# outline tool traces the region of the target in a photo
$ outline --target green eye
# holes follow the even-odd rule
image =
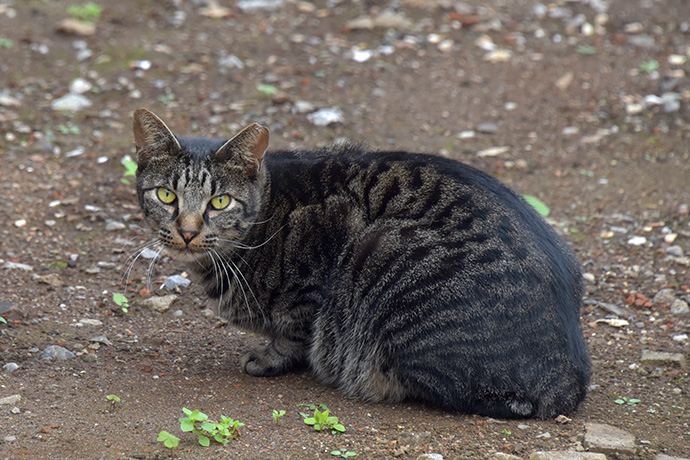
[[[219,210],[226,208],[230,203],[231,202],[231,198],[228,194],[224,194],[215,197],[211,199],[211,205],[214,209]]]
[[[173,203],[176,199],[176,194],[170,190],[164,187],[159,187],[157,190],[157,195],[160,200],[165,204],[169,204]]]

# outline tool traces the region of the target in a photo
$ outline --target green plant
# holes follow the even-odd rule
[[[579,45],[576,49],[576,53],[583,55],[593,55],[597,53],[597,48],[593,46],[589,45]]]
[[[56,127],[56,129],[62,134],[72,134],[76,135],[80,134],[80,130],[79,127],[71,124],[67,125],[65,124],[61,124]]]
[[[510,430],[506,429],[505,429],[501,431],[501,433],[506,435],[510,435],[513,433]]]
[[[7,324],[7,320],[4,317],[0,316],[0,323]]]
[[[614,402],[617,404],[622,405],[627,404],[625,405],[633,406],[641,402],[641,400],[639,399],[623,397],[623,398],[616,399]]]
[[[357,456],[358,455],[354,452],[342,448],[340,449],[334,450],[330,452],[331,455],[339,457],[346,458]]]
[[[102,12],[103,7],[96,3],[92,2],[88,2],[81,5],[72,5],[68,6],[67,10],[68,14],[81,21],[89,23],[93,23],[98,20]]]
[[[304,423],[308,425],[313,426],[315,431],[330,430],[332,434],[336,434],[345,432],[345,427],[339,423],[338,418],[329,414],[329,409],[323,404],[319,404],[323,411],[320,411],[315,405],[308,405],[306,406],[314,411],[313,416],[300,412],[304,419]]]
[[[117,403],[121,401],[121,398],[118,396],[114,394],[110,394],[106,396],[107,399],[114,403]]]
[[[653,59],[654,60],[647,61],[642,63],[638,66],[638,70],[647,74],[651,74],[659,69],[659,63],[658,61]]]
[[[208,416],[197,410],[192,411],[186,408],[182,409],[186,416],[180,418],[180,427],[183,432],[192,432],[198,435],[198,441],[201,446],[209,447],[211,439],[219,443],[224,445],[239,435],[239,428],[246,425],[245,424],[221,415],[221,419],[220,423],[215,423],[208,421]]]
[[[179,438],[171,434],[166,431],[161,431],[158,436],[157,441],[159,442],[163,442],[166,447],[172,449],[178,446],[179,442]]]
[[[167,105],[171,104],[175,99],[175,95],[172,93],[166,93],[165,95],[161,95],[157,98],[162,104]]]
[[[132,183],[125,177],[130,176],[135,176],[138,166],[136,162],[130,156],[126,156],[122,158],[121,163],[125,168],[125,172],[123,174],[123,178],[121,178],[121,182],[127,185],[129,185]]]
[[[278,90],[275,86],[267,84],[263,84],[259,83],[256,87],[258,91],[268,96],[270,96],[277,93],[279,91]]]
[[[128,313],[129,303],[127,298],[122,294],[117,293],[113,293],[113,301],[116,305],[120,306],[123,313]]]
[[[273,418],[276,424],[278,424],[279,418],[283,417],[286,413],[286,411],[284,410],[278,410],[274,409],[272,415]]]
[[[5,37],[0,37],[0,48],[5,49],[13,48],[14,44],[13,40],[10,39]]]
[[[536,197],[531,195],[522,195],[526,202],[531,205],[542,217],[546,217],[550,214],[550,210],[548,206],[543,202]]]

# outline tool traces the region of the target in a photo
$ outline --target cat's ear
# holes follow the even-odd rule
[[[157,116],[147,109],[139,108],[133,113],[133,130],[137,154],[137,162],[141,165],[145,164],[154,156],[169,152],[171,148],[180,149],[179,142],[164,122]]]
[[[246,173],[251,176],[256,175],[260,168],[269,142],[269,129],[256,123],[252,123],[231,139],[226,142],[215,154],[216,161],[223,164],[233,161],[239,160],[244,164]]]

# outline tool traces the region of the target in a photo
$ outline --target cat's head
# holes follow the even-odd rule
[[[177,138],[160,118],[144,108],[134,111],[134,135],[136,146],[138,167],[136,176],[138,197],[147,222],[157,232],[161,241],[174,257],[189,261],[198,260],[211,250],[239,241],[258,216],[266,176],[262,161],[268,144],[269,130],[255,122],[228,141],[203,138]]]

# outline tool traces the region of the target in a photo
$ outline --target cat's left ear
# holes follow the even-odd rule
[[[137,161],[142,167],[154,156],[169,152],[171,148],[179,150],[180,146],[175,136],[163,121],[152,112],[146,109],[140,108],[135,111],[133,115],[133,131],[137,152]]]
[[[256,123],[252,123],[231,139],[226,142],[215,154],[216,161],[224,164],[234,160],[235,161],[239,160],[244,164],[246,173],[250,176],[256,175],[260,168],[269,142],[269,129]]]

